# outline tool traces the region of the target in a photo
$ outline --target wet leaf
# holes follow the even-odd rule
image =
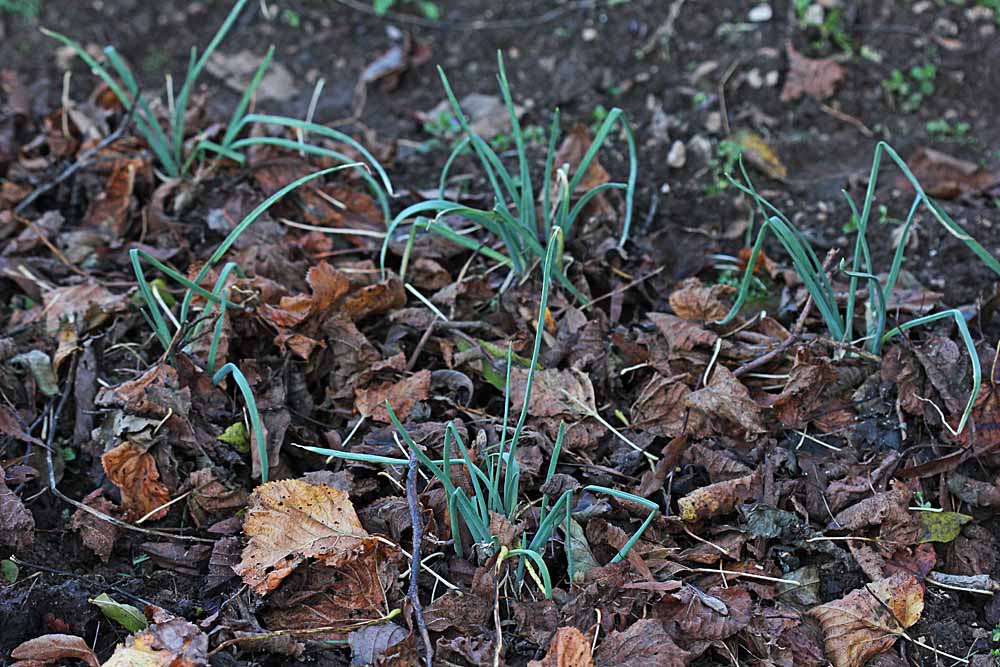
[[[248,585],[261,595],[273,590],[307,558],[316,558],[334,567],[352,559],[353,553],[371,540],[361,525],[353,506],[345,492],[322,485],[312,485],[299,480],[283,480],[260,485],[251,495],[244,523],[244,532],[249,539],[241,561],[234,569]]]
[[[663,336],[667,339],[671,350],[678,350],[689,351],[699,346],[710,347],[715,344],[718,337],[715,333],[703,328],[694,322],[689,321],[673,315],[662,313],[650,313],[646,316],[652,321]]]
[[[131,605],[117,602],[104,592],[97,597],[89,600],[90,603],[100,608],[101,612],[109,619],[117,623],[133,634],[147,627],[148,623],[146,618],[142,611]]]
[[[157,508],[161,508],[149,518],[155,520],[165,517],[169,509],[163,506],[170,501],[169,489],[160,481],[160,476],[152,455],[125,441],[102,456],[102,463],[109,480],[120,489],[122,497],[122,506],[126,516],[135,519],[145,516]]]
[[[36,349],[18,355],[10,359],[9,363],[17,365],[28,370],[31,374],[40,392],[46,396],[52,397],[59,393],[58,379],[55,374],[50,356],[41,350]]]
[[[31,661],[35,664],[52,663],[65,658],[79,660],[85,662],[93,667],[98,667],[99,662],[95,654],[81,637],[64,634],[48,634],[23,642],[11,651],[11,657],[17,660]]]
[[[923,587],[917,578],[907,573],[898,573],[887,578],[853,591],[841,599],[821,605],[807,613],[818,620],[824,633],[827,657],[835,667],[859,667],[872,657],[891,648],[902,632],[917,622],[924,608]]]
[[[689,585],[665,598],[657,608],[657,614],[663,618],[676,622],[684,637],[701,640],[720,640],[732,636],[746,627],[750,619],[751,600],[748,591],[740,586],[721,587],[717,586],[703,592]]]
[[[393,647],[406,640],[409,635],[406,629],[394,623],[388,622],[374,625],[369,625],[351,632],[348,636],[348,641],[352,652],[351,661],[352,666],[360,667],[373,664]]]
[[[954,512],[919,512],[920,517],[924,532],[921,536],[920,543],[937,542],[947,543],[955,540],[961,532],[961,527],[972,520],[971,516]]]
[[[547,369],[535,372],[528,409],[529,415],[536,417],[553,417],[563,415],[581,416],[595,410],[594,388],[587,374],[575,369]],[[511,405],[520,407],[523,403],[528,370],[514,367],[511,371]]]
[[[846,72],[834,59],[810,59],[800,54],[789,41],[786,47],[789,63],[789,68],[781,95],[781,101],[786,102],[794,101],[805,94],[810,96],[819,101],[825,100],[833,95],[837,85],[844,77]]]
[[[590,647],[591,643],[584,634],[574,627],[560,627],[551,639],[547,653],[543,660],[533,660],[528,663],[528,667],[594,667],[594,661]]]
[[[714,423],[719,420],[736,424],[750,435],[765,433],[760,406],[753,401],[747,388],[725,366],[717,365],[707,386],[684,397],[684,405],[693,409],[691,428],[695,433],[706,429],[716,432],[720,431],[720,425]]]
[[[597,667],[678,667],[685,667],[692,660],[693,655],[676,645],[660,620],[647,619],[635,622],[623,631],[614,631],[600,644],[594,656]]]

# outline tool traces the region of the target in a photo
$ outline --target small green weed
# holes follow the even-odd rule
[[[809,0],[794,0],[794,7],[796,16],[800,29],[814,31],[816,37],[809,46],[818,51],[824,51],[828,45],[832,45],[847,55],[852,56],[855,51],[855,45],[847,33],[844,22],[843,11],[840,7],[825,7],[819,3],[814,3]]]
[[[743,153],[743,148],[739,142],[731,139],[723,139],[717,144],[714,156],[708,160],[708,164],[712,177],[712,182],[706,187],[705,193],[708,197],[720,194],[730,186],[730,181],[727,176],[735,170]]]
[[[40,13],[41,7],[41,0],[0,0],[0,13],[10,14],[22,17],[25,21],[32,22],[36,21]]]
[[[936,66],[930,62],[925,64],[912,66],[907,75],[899,69],[894,69],[882,83],[883,88],[895,98],[904,112],[911,113],[919,110],[925,99],[934,93],[937,70]]]
[[[373,0],[373,8],[377,14],[381,15],[385,14],[397,5],[404,4],[412,5],[428,20],[436,21],[440,19],[441,13],[439,5],[431,0]]]
[[[925,126],[926,130],[929,134],[941,137],[956,139],[962,139],[967,137],[971,130],[971,125],[967,122],[960,121],[952,123],[945,119],[941,118],[927,122]]]

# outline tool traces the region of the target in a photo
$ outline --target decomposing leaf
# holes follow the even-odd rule
[[[747,590],[740,586],[715,587],[703,592],[689,585],[667,596],[656,609],[660,617],[676,622],[684,637],[702,640],[720,640],[732,636],[746,627],[750,619],[751,598]]]
[[[766,432],[761,415],[761,409],[750,396],[749,390],[725,366],[717,365],[707,386],[684,397],[684,405],[693,409],[692,417],[696,422],[705,421],[714,422],[719,419],[739,425],[747,434],[754,435]],[[704,430],[707,425],[698,423],[691,423],[691,431],[698,432]],[[718,431],[718,425],[713,424],[711,430]]]
[[[215,50],[206,64],[206,69],[214,76],[222,80],[233,90],[241,93],[248,89],[255,74],[261,63],[261,55],[249,49],[245,49],[229,54]],[[258,101],[267,100],[286,100],[292,98],[298,89],[290,70],[280,62],[272,61],[255,91],[255,96]]]
[[[82,543],[105,562],[109,560],[119,533],[118,527],[79,508],[71,517],[70,528],[79,531]],[[113,503],[103,496],[103,489],[99,488],[82,499],[82,503],[109,515],[113,515],[116,509]]]
[[[919,514],[924,531],[921,536],[920,543],[937,542],[946,543],[955,540],[961,532],[961,527],[972,520],[972,516],[954,512],[920,512]]]
[[[844,68],[832,59],[811,59],[804,56],[795,49],[789,41],[786,47],[789,63],[789,69],[781,95],[781,101],[786,102],[794,101],[805,94],[810,96],[819,101],[825,100],[834,94],[837,85],[846,74]]]
[[[155,459],[152,455],[126,441],[102,455],[102,463],[109,480],[120,489],[122,497],[122,507],[127,517],[140,518],[159,508],[150,518],[154,520],[167,516],[168,508],[164,506],[171,500],[168,488],[161,482]]]
[[[660,436],[675,438],[682,434],[686,422],[685,415],[687,411],[683,401],[690,391],[687,385],[674,379],[654,374],[640,392],[630,410],[630,420],[634,428],[644,430]]]
[[[112,294],[105,288],[93,282],[67,287],[59,287],[44,293],[46,331],[49,335],[56,336],[62,321],[69,321],[75,324],[78,332],[83,333],[107,321],[116,313],[125,308],[125,297]]]
[[[355,393],[355,404],[360,414],[383,423],[389,423],[390,419],[386,407],[386,401],[388,401],[397,417],[403,421],[408,417],[416,402],[426,400],[429,393],[431,378],[431,371],[424,369],[398,382],[385,382],[373,388],[357,389]]]
[[[678,505],[682,519],[687,522],[695,522],[721,515],[727,514],[735,509],[737,504],[749,497],[756,478],[756,472],[745,476],[708,485],[694,490],[678,500]]]
[[[682,319],[697,322],[713,322],[722,318],[728,313],[729,308],[722,300],[733,295],[737,292],[734,287],[721,284],[706,286],[697,278],[693,277],[681,282],[669,296],[669,303],[675,314]]]
[[[590,647],[591,643],[586,636],[575,627],[560,627],[551,639],[547,653],[543,660],[533,660],[528,663],[528,667],[594,667],[594,661]]]
[[[119,624],[131,633],[135,633],[147,627],[148,623],[144,613],[134,606],[116,601],[104,592],[95,598],[89,600],[90,603],[100,608],[101,612],[109,619]]]
[[[716,343],[718,335],[704,328],[694,322],[683,319],[677,316],[663,313],[650,313],[646,316],[654,323],[659,331],[667,340],[672,350],[690,351],[698,346],[710,347]]]
[[[176,618],[165,615],[161,618],[154,617],[155,622],[146,629],[128,637],[124,644],[119,644],[110,658],[102,667],[200,667],[208,664],[208,637],[192,624],[181,618]]]
[[[5,473],[1,464],[0,467],[0,545],[11,547],[18,550],[30,547],[34,538],[35,521],[32,515],[25,507],[20,498],[7,487]]]
[[[819,621],[824,633],[827,657],[835,667],[860,667],[873,656],[891,648],[902,633],[919,620],[924,607],[923,586],[917,578],[907,573],[899,572],[886,579],[878,581],[851,592],[843,598],[813,608],[808,613]]]
[[[191,474],[190,481],[195,487],[188,498],[187,505],[196,525],[200,526],[206,522],[209,515],[229,511],[235,511],[244,507],[247,500],[247,492],[241,487],[229,488],[217,479],[211,469],[196,470]]]
[[[547,369],[535,372],[528,409],[529,415],[536,417],[553,417],[561,415],[585,415],[595,410],[594,389],[588,375],[576,369]],[[513,406],[523,405],[528,369],[512,368],[510,399]]]
[[[576,172],[583,158],[592,145],[592,139],[586,125],[582,123],[576,123],[568,132],[558,150],[554,159],[554,169],[558,169],[564,165],[570,166],[568,173],[571,178]],[[572,196],[576,196],[610,181],[610,176],[598,160],[594,158]],[[561,193],[559,179],[554,177],[549,188],[554,200],[557,193]]]
[[[376,664],[377,660],[387,658],[394,647],[407,639],[409,632],[404,628],[394,623],[388,622],[372,625],[368,625],[353,631],[348,636],[348,642],[352,652],[352,665],[369,665]]]
[[[692,658],[692,654],[676,645],[661,620],[651,619],[636,621],[625,630],[612,632],[599,646],[594,656],[596,667],[622,667],[626,665],[630,667],[685,667]]]
[[[510,117],[502,100],[496,96],[473,93],[465,96],[460,101],[460,106],[468,121],[473,132],[488,140],[500,133],[510,132],[511,126]],[[438,126],[445,124],[445,130],[456,133],[460,132],[460,126],[454,117],[448,100],[442,100],[438,105],[427,111],[418,113],[417,116],[423,123]],[[515,107],[515,111],[520,118],[522,110]]]
[[[990,171],[973,162],[960,159],[936,150],[924,147],[906,161],[908,166],[923,189],[931,196],[943,199],[952,199],[969,192],[973,193],[1000,186],[1000,172]],[[898,186],[913,190],[909,181],[901,176],[898,180]]]
[[[260,485],[251,495],[243,529],[249,541],[243,553],[243,559],[234,569],[248,585],[261,595],[273,590],[307,558],[315,558],[334,566],[350,561],[353,552],[371,540],[361,524],[346,492],[323,485],[311,485],[301,480],[283,480]]]
[[[23,642],[11,651],[11,657],[17,660],[25,661],[25,665],[41,665],[47,663],[53,663],[65,658],[80,660],[94,667],[98,667],[99,662],[95,654],[81,637],[64,634],[48,634]]]
[[[762,136],[750,131],[742,131],[736,134],[736,138],[742,150],[741,154],[745,161],[761,170],[769,177],[776,180],[784,180],[788,175],[788,170],[781,160],[776,151]]]
[[[128,227],[128,216],[137,173],[145,167],[145,161],[141,159],[124,159],[116,162],[104,189],[91,202],[85,218],[85,225],[104,228],[111,232],[116,238],[124,235]]]

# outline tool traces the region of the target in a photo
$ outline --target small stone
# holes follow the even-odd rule
[[[751,9],[748,14],[748,20],[752,22],[758,23],[770,21],[773,16],[773,11],[770,5],[765,3],[756,6]]]
[[[671,146],[667,156],[667,163],[671,168],[678,169],[683,167],[686,162],[686,148],[683,142],[679,140],[675,140]]]
[[[665,182],[660,186],[659,191],[660,193],[666,195],[664,194],[668,194],[671,190],[669,183]]]
[[[596,29],[592,27],[588,27],[583,30],[581,34],[582,40],[586,42],[594,41],[597,37],[598,33]]]
[[[778,84],[780,76],[779,72],[777,70],[773,70],[768,72],[765,76],[765,84],[769,87],[774,87]]]
[[[712,151],[712,143],[707,137],[700,135],[696,135],[687,142],[687,149],[700,158],[706,161],[711,157]]]
[[[917,15],[921,14],[933,8],[934,4],[931,0],[922,0],[922,1],[914,3],[911,9],[912,12]]]
[[[717,111],[713,111],[708,114],[705,123],[705,128],[708,133],[713,134],[718,134],[722,128],[722,118],[721,113]]]
[[[763,86],[764,82],[763,76],[758,68],[753,68],[747,72],[746,79],[747,82],[750,87],[755,89],[759,89]]]
[[[822,26],[825,19],[825,11],[822,5],[816,4],[810,4],[802,15],[802,23],[809,26]]]

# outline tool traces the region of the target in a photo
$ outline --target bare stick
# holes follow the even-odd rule
[[[419,596],[417,575],[421,564],[421,544],[423,537],[423,525],[418,497],[416,490],[416,482],[418,462],[415,452],[411,450],[409,454],[409,461],[406,482],[406,491],[411,521],[412,533],[412,543],[410,573],[408,596],[412,605],[417,625],[425,647],[425,658],[427,667],[432,667],[433,661],[433,647],[427,629]]]

